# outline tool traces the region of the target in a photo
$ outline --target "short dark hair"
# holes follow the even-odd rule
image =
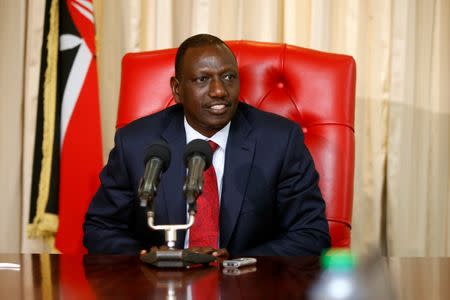
[[[235,57],[233,52],[225,42],[219,38],[215,36],[208,34],[198,34],[188,38],[182,42],[177,51],[175,59],[175,77],[179,79],[181,78],[181,67],[183,58],[186,52],[189,48],[193,48],[205,46],[216,45],[224,46],[229,49],[233,56]]]

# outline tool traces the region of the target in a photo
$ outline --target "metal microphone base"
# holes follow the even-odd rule
[[[216,261],[217,258],[211,255],[207,254],[196,253],[186,249],[182,250],[172,249],[165,250],[151,251],[145,255],[141,256],[141,260],[146,263],[150,264],[158,268],[181,268],[188,267],[192,265],[199,265],[208,266],[212,262]]]

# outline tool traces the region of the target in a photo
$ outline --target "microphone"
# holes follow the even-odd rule
[[[150,203],[151,205],[156,193],[157,187],[159,183],[161,174],[166,171],[170,163],[171,157],[170,150],[166,142],[162,141],[158,141],[147,148],[144,158],[144,162],[145,168],[144,175],[141,179],[138,191],[138,197],[140,200],[140,207],[146,207]]]
[[[210,167],[212,160],[213,152],[210,146],[206,141],[199,139],[195,139],[188,144],[184,153],[184,161],[188,170],[183,189],[189,207],[189,211],[193,211],[196,212],[196,200],[202,192],[203,186],[203,172]]]

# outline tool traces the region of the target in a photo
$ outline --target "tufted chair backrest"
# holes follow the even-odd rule
[[[311,153],[320,176],[319,184],[327,206],[326,213],[330,228],[332,247],[349,247],[353,193],[354,163],[354,112],[356,69],[353,57],[316,51],[285,44],[247,41],[227,41],[237,58],[241,83],[240,100],[263,110],[273,112],[293,120],[302,126],[306,144]],[[161,110],[174,104],[169,83],[170,78],[174,73],[174,61],[176,49],[125,54],[122,64],[122,74],[117,124],[118,128],[136,119]]]

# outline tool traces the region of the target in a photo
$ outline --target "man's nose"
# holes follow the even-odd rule
[[[209,93],[211,97],[222,97],[226,95],[226,89],[221,79],[219,78],[213,78],[211,81],[209,89]]]

